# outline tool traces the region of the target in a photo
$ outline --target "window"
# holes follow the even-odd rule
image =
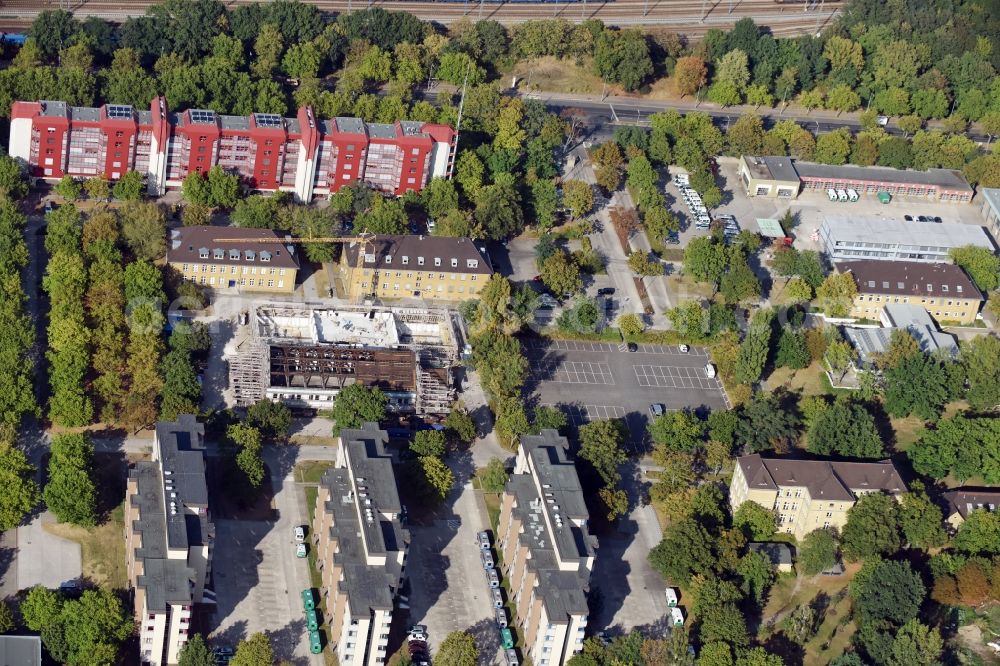
[[[477,268],[478,266],[478,260],[471,259],[467,259],[467,268]]]
[[[949,289],[948,285],[942,285],[941,288],[942,292],[946,293],[950,290]]]
[[[403,256],[402,259],[402,264],[404,265],[408,265],[408,256]]]
[[[434,266],[438,267],[439,266],[441,265],[441,260],[439,257],[435,257],[434,262]]]
[[[388,256],[388,254],[385,258],[385,263],[388,264],[386,265],[391,264],[391,256]]]
[[[248,261],[254,261],[255,257],[255,253],[254,251],[246,250],[244,253],[245,259]]]
[[[456,258],[452,258],[451,261],[451,267],[455,268],[458,264],[458,260]]]
[[[229,259],[232,261],[236,261],[240,259],[241,253],[238,249],[229,249]]]
[[[217,248],[213,250],[213,258],[216,259],[224,259],[224,250]]]
[[[206,259],[209,257],[209,252],[207,248],[200,248],[199,251],[199,258]]]
[[[423,266],[424,264],[424,257],[420,256],[417,257],[417,262],[419,266]]]

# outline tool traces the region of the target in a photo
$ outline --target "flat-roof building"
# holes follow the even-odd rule
[[[377,189],[398,195],[423,189],[432,177],[449,177],[455,156],[456,132],[446,125],[402,120],[390,124],[368,123],[356,118],[318,119],[310,106],[300,107],[293,119],[267,113],[254,113],[244,116],[221,115],[207,108],[170,112],[163,97],[155,97],[145,110],[122,104],[107,104],[97,108],[71,106],[62,101],[14,102],[11,111],[9,154],[26,162],[32,176],[55,182],[66,175],[85,179],[102,175],[114,182],[130,170],[143,174],[150,194],[160,196],[169,188],[178,188],[189,173],[206,173],[215,165],[240,175],[250,188],[262,191],[287,191],[303,202],[361,180]]]
[[[483,244],[468,238],[418,235],[377,235],[369,239],[344,244],[339,269],[340,277],[347,289],[349,300],[356,303],[368,298],[392,299],[413,298],[452,301],[459,301],[476,298],[494,272]]]
[[[974,323],[983,299],[981,292],[960,267],[954,264],[901,261],[884,261],[863,260],[841,262],[836,265],[840,272],[850,272],[858,290],[850,313],[852,317],[881,321],[883,309],[889,305],[904,306],[909,305],[922,308],[940,322],[946,321],[967,324]],[[907,310],[896,310],[899,316],[906,316]]]
[[[410,537],[400,522],[402,509],[390,455],[385,449],[389,436],[374,423],[366,423],[359,429],[341,430],[336,465],[322,476],[316,501],[313,536],[329,627],[328,639],[343,666],[377,666],[385,662],[389,632],[395,599],[403,582],[403,570]]]
[[[205,475],[203,427],[193,415],[182,415],[174,422],[156,423],[151,461],[138,461],[129,471],[125,500],[125,532],[128,582],[133,593],[134,611],[139,631],[140,662],[153,666],[178,663],[179,652],[188,641],[193,604],[215,603],[214,592],[210,588],[214,527],[211,521]]]
[[[801,460],[782,458],[765,458],[758,454],[738,457],[730,489],[731,508],[735,512],[744,501],[753,501],[776,514],[779,531],[793,534],[800,540],[809,532],[822,528],[841,528],[847,523],[847,513],[861,495],[873,492],[881,492],[896,496],[906,492],[906,486],[891,461],[867,462],[842,462],[819,460]]]
[[[452,373],[464,335],[457,314],[446,310],[375,306],[342,306],[332,310],[285,304],[262,304],[251,308],[249,319],[250,335],[229,357],[229,377],[236,406],[249,406],[262,399],[282,402],[294,407],[329,409],[340,390],[353,382],[380,388],[388,398],[388,408],[394,412],[426,414],[447,414],[454,403],[455,395]]]
[[[289,294],[294,291],[299,264],[293,244],[283,244],[281,236],[274,230],[232,227],[204,226],[189,226],[171,229],[166,255],[167,263],[185,279],[205,287],[232,292],[256,292]]]
[[[982,188],[980,192],[982,196],[982,203],[981,212],[986,223],[986,227],[990,230],[994,237],[1000,239],[1000,188]]]
[[[748,196],[775,198],[794,198],[798,195],[800,186],[799,177],[793,164],[791,158],[770,156],[742,156],[740,162],[739,175]]]
[[[875,195],[881,192],[897,195],[923,197],[944,202],[969,202],[975,192],[959,171],[948,169],[930,169],[923,171],[894,169],[889,167],[864,167],[849,165],[838,166],[796,161],[794,165],[803,190],[853,189],[859,193]]]
[[[950,262],[949,251],[954,248],[972,245],[995,251],[995,246],[983,227],[963,224],[937,224],[864,216],[826,215],[819,229],[819,238],[825,254],[834,262],[858,259],[867,259],[891,261]]]
[[[554,430],[543,430],[540,435],[521,437],[514,470],[503,493],[497,532],[497,545],[502,554],[502,568],[515,603],[524,638],[524,656],[539,666],[561,666],[582,649],[589,612],[586,595],[594,562],[596,541],[589,533],[588,522],[589,516],[575,466],[568,456],[568,441]]]
[[[41,640],[39,636],[13,636],[5,635],[0,637],[0,666],[42,666],[41,645]]]

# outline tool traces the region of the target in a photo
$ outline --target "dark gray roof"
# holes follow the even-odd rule
[[[201,531],[196,534],[189,534],[184,507],[208,510],[208,493],[205,478],[204,451],[204,427],[191,415],[181,415],[176,422],[156,422],[156,433],[161,459],[165,496],[164,503],[169,506],[167,513],[167,541],[169,548],[183,548],[200,543],[195,537],[200,537]]]
[[[898,183],[934,186],[950,190],[973,191],[960,171],[947,169],[930,169],[926,171],[904,170],[887,167],[863,167],[847,165],[839,166],[796,161],[795,168],[800,178],[814,178],[837,179],[878,183]]]
[[[40,115],[44,117],[68,117],[69,111],[69,107],[65,101],[41,101],[41,111]]]
[[[394,554],[407,549],[409,533],[402,528],[398,515],[401,508],[390,458],[384,448],[388,435],[373,423],[366,423],[362,428],[341,431],[341,438],[350,468],[334,468],[327,471],[320,481],[330,492],[330,499],[324,508],[333,515],[330,537],[337,540],[340,549],[333,556],[333,561],[343,569],[343,577],[337,586],[347,593],[353,613],[367,609],[391,610],[401,568]],[[386,556],[387,565],[369,565],[366,560],[369,554]],[[392,513],[392,520],[385,516]]]
[[[1000,188],[981,188],[980,191],[984,199],[988,203],[994,214],[1000,216]]]
[[[785,564],[790,565],[792,562],[792,552],[790,547],[787,543],[773,542],[752,542],[748,544],[749,551],[759,552],[767,556],[773,565]]]
[[[337,117],[335,120],[335,124],[338,131],[346,133],[365,134],[365,124],[363,120],[357,118],[347,117]]]
[[[208,263],[243,266],[260,266],[280,268],[298,268],[298,262],[291,246],[284,245],[278,233],[269,229],[254,229],[234,227],[223,227],[203,225],[176,228],[171,230],[167,255],[168,262],[194,263]],[[274,243],[266,242],[248,242],[257,239],[273,239]],[[207,259],[201,256],[203,248],[209,253]],[[221,258],[216,258],[217,250],[222,252]],[[261,261],[265,255],[269,257],[269,261]],[[218,239],[240,239],[222,241]]]
[[[958,513],[965,519],[973,510],[984,509],[995,512],[1000,504],[1000,488],[961,488],[954,489],[943,494],[944,499],[948,502],[948,516]]]
[[[395,126],[391,124],[369,123],[367,127],[370,137],[382,139],[393,139],[397,135]]]
[[[775,490],[780,486],[807,487],[813,500],[820,499],[840,501],[849,501],[855,498],[854,491],[883,491],[893,494],[905,492],[905,485],[890,460],[864,463],[814,460],[801,460],[782,458],[762,458],[758,453],[738,458],[738,462],[751,489],[762,489]]]
[[[974,284],[960,267],[954,264],[901,261],[853,260],[837,262],[837,269],[841,272],[851,272],[860,294],[883,294],[903,296],[962,298],[981,299],[982,295]]]
[[[529,458],[535,474],[514,474],[506,487],[517,499],[517,512],[522,521],[523,531],[518,537],[532,552],[527,564],[538,574],[538,586],[535,593],[545,604],[551,622],[565,622],[570,614],[587,614],[585,593],[589,585],[590,567],[581,565],[576,571],[561,570],[558,562],[580,562],[594,556],[594,542],[586,523],[589,517],[575,465],[567,456],[568,442],[555,431],[548,429],[535,436],[523,436],[519,443]]]
[[[143,575],[137,577],[137,586],[145,590],[148,607],[152,610],[164,610],[169,603],[186,604],[192,602],[190,581],[195,574],[187,565],[186,559],[168,559],[168,549],[178,550],[207,543],[212,534],[208,516],[208,495],[205,481],[203,427],[192,415],[181,415],[176,422],[157,422],[156,427],[156,461],[138,461],[129,472],[129,477],[137,482],[137,492],[131,499],[132,505],[138,508],[139,517],[133,524],[133,530],[141,535],[142,547],[136,549],[135,560],[143,562]]]
[[[355,267],[360,266],[359,253],[364,245],[364,255],[373,256],[374,262],[364,261],[364,266],[398,270],[419,270],[439,272],[491,275],[493,271],[485,251],[479,248],[470,238],[417,235],[377,235],[363,243],[357,242],[345,244],[344,251],[348,264]],[[436,259],[440,259],[440,265],[436,265]]]
[[[221,128],[229,130],[249,130],[250,126],[249,120],[247,116],[223,115],[219,117]]]
[[[41,640],[39,636],[0,636],[0,666],[41,666]]]
[[[799,183],[799,176],[790,158],[773,156],[743,156],[743,160],[754,179]]]
[[[100,120],[100,111],[98,108],[90,107],[80,107],[74,106],[70,108],[71,120],[76,121],[83,121],[96,122]]]
[[[569,614],[587,614],[585,593],[589,588],[590,569],[582,567],[575,571],[561,571],[555,555],[555,543],[542,515],[541,502],[533,480],[529,474],[514,474],[507,483],[507,491],[516,496],[517,506],[514,510],[521,520],[523,531],[517,537],[532,553],[526,564],[537,575],[537,585],[534,589],[534,595],[544,603],[550,623],[567,624]],[[589,534],[585,529],[572,527],[579,540],[577,545],[589,555],[594,554]],[[564,524],[563,533],[571,529]]]

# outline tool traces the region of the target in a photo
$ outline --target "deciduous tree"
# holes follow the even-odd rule
[[[378,387],[368,387],[360,383],[353,383],[340,390],[335,399],[332,414],[334,422],[333,431],[336,436],[344,428],[359,428],[363,423],[370,422],[378,423],[384,419],[387,397]]]
[[[889,555],[896,552],[901,545],[899,522],[899,506],[893,497],[879,493],[870,493],[862,496],[848,512],[848,520],[843,529],[842,542],[844,555],[851,560],[856,560],[884,554]]]

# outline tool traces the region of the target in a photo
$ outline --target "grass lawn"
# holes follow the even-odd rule
[[[772,588],[765,608],[759,638],[764,641],[770,634],[780,632],[781,618],[798,606],[809,603],[820,593],[829,597],[829,605],[822,614],[823,619],[815,635],[804,647],[806,654],[803,663],[824,665],[843,652],[855,630],[852,622],[844,623],[844,618],[849,617],[851,602],[845,591],[859,565],[847,565],[846,574],[839,576],[798,577],[786,575],[779,579]],[[767,628],[770,621],[775,623],[773,628]]]
[[[295,475],[295,480],[300,483],[318,484],[322,476],[326,470],[334,466],[333,461],[305,461],[296,464],[294,469]],[[315,489],[311,489],[313,492],[313,504],[315,501]],[[309,488],[306,491],[308,497]],[[312,510],[312,504],[310,504],[310,510]]]
[[[522,86],[529,90],[541,90],[552,92],[591,94],[599,94],[605,89],[600,77],[592,73],[591,58],[583,58],[580,66],[572,59],[560,59],[553,57],[540,57],[517,63],[509,73],[517,76],[522,82]],[[608,94],[614,94],[614,90],[609,87]]]
[[[767,379],[768,386],[772,391],[779,386],[783,386],[792,392],[799,393],[804,396],[811,395],[822,395],[828,392],[823,380],[824,374],[820,363],[816,362],[803,369],[795,370],[787,368],[776,368]]]
[[[671,293],[677,293],[684,297],[682,300],[689,300],[693,298],[697,298],[712,299],[714,290],[710,284],[698,282],[689,277],[679,274],[674,274],[667,277],[667,279]]]
[[[338,444],[338,438],[331,436],[293,435],[289,438],[289,442],[294,445],[311,446],[334,446]]]
[[[926,430],[923,420],[917,417],[912,416],[908,417],[896,417],[889,419],[896,436],[896,451],[905,451],[923,436]],[[969,407],[967,402],[963,400],[950,403],[945,407],[942,418],[950,417]],[[956,482],[955,485],[962,485]]]
[[[98,585],[105,585],[115,589],[127,588],[126,557],[124,535],[123,504],[112,510],[108,521],[91,529],[68,524],[54,523],[43,523],[43,528],[51,533],[81,544],[82,569],[82,578]]]

